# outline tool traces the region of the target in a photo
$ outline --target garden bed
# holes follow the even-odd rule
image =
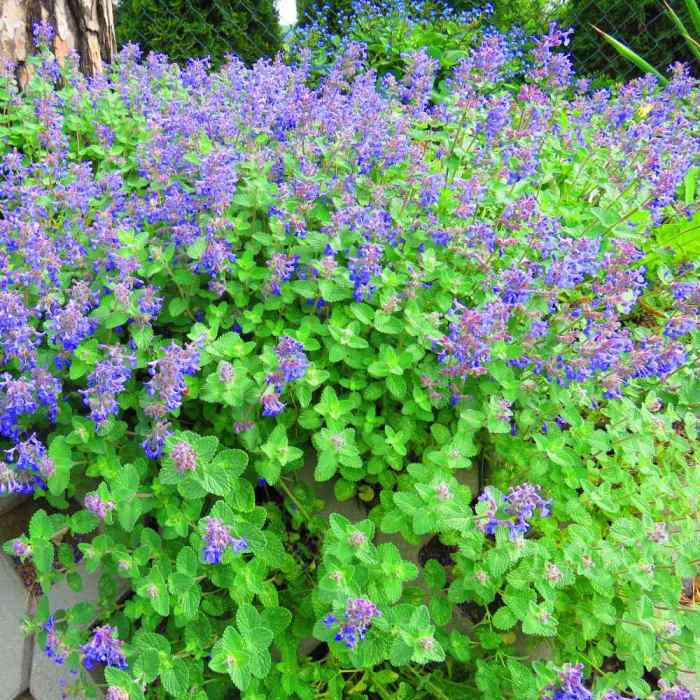
[[[26,530],[7,533],[6,551],[41,591],[25,628],[37,641],[33,660],[68,678],[72,693],[121,700],[260,698],[473,698],[686,699],[688,676],[698,670],[696,591],[682,588],[698,576],[698,448],[700,279],[692,241],[698,220],[698,87],[685,68],[675,66],[665,86],[648,76],[604,92],[574,78],[564,50],[569,34],[554,27],[538,39],[474,33],[471,49],[439,60],[425,50],[412,51],[379,78],[361,45],[352,43],[325,69],[279,61],[247,67],[232,58],[216,73],[197,60],[182,68],[127,45],[108,74],[89,82],[69,63],[61,69],[44,44],[24,94],[5,77],[0,92],[0,327],[3,331],[0,418],[2,493],[33,494]],[[90,673],[105,673],[98,690]],[[36,700],[45,694],[31,676]]]

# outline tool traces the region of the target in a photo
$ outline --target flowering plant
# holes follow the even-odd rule
[[[520,698],[683,697],[678,674],[698,669],[699,616],[686,586],[698,573],[698,316],[700,293],[696,262],[666,238],[668,227],[697,228],[698,89],[681,65],[663,89],[650,77],[620,86],[614,95],[574,81],[564,52],[568,34],[554,27],[536,43],[521,84],[511,83],[503,37],[486,36],[455,66],[443,92],[434,92],[435,61],[421,51],[408,57],[405,77],[381,84],[362,64],[363,48],[351,44],[317,87],[309,83],[308,67],[268,61],[249,69],[233,58],[216,74],[195,60],[184,70],[127,45],[109,75],[86,81],[69,61],[63,72],[45,50],[23,95],[5,78],[0,89],[0,321],[3,367],[0,382],[1,489],[43,499],[24,536],[6,545],[9,553],[33,566],[43,592],[63,576],[78,591],[83,572],[101,572],[99,600],[53,611],[44,595],[31,622],[50,656],[69,670],[72,693],[95,694],[87,670],[104,666],[109,698],[225,698],[235,685],[244,697]]]

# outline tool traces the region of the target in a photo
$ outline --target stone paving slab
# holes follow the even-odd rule
[[[29,596],[11,560],[4,553],[0,556],[0,700],[14,700],[16,696],[26,690],[29,685],[32,648],[31,639],[25,636],[21,628],[22,620],[28,613]]]
[[[32,659],[29,689],[35,700],[55,700],[61,697],[61,682],[66,680],[68,672],[65,666],[57,665],[46,656],[41,648],[35,643]],[[84,601],[95,602],[98,596],[99,571],[87,574],[82,569],[83,588],[80,592],[76,592],[69,588],[65,580],[61,581],[53,587],[49,594],[50,608],[52,612],[61,609],[66,609]]]

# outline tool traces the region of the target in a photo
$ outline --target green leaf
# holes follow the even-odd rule
[[[692,22],[696,31],[698,36],[700,37],[700,7],[696,1],[697,0],[685,0],[686,6]]]
[[[247,669],[250,662],[250,654],[240,633],[234,627],[230,626],[225,629],[221,638],[217,641],[212,650],[212,656],[209,667],[216,672],[228,674],[234,685],[241,690],[246,690],[251,681],[251,674]]]
[[[171,667],[160,674],[162,685],[167,692],[175,697],[181,697],[187,694],[189,690],[189,673],[186,663],[181,659],[173,658]]]
[[[661,73],[644,59],[631,49],[610,35],[593,25],[593,29],[599,33],[603,38],[625,58],[636,65],[642,72],[654,74],[661,84],[665,85],[669,82]]]
[[[50,493],[54,495],[59,495],[65,490],[69,483],[70,479],[70,473],[73,462],[71,449],[64,436],[58,436],[51,442],[48,452],[49,456],[53,462],[55,467],[54,472],[47,481]]]
[[[176,564],[177,571],[187,574],[192,577],[196,576],[199,566],[198,556],[191,546],[186,546],[181,548],[177,555]]]
[[[138,489],[140,479],[138,472],[133,464],[128,464],[121,467],[116,475],[110,484],[112,495],[116,501],[124,501],[132,498]]]
[[[694,39],[690,35],[688,30],[685,26],[681,19],[674,11],[668,3],[669,2],[664,2],[666,11],[676,26],[680,35],[684,38],[690,50],[694,55],[696,59],[700,61],[700,44]],[[686,0],[686,3],[689,9],[691,4]]]
[[[428,587],[434,590],[442,590],[445,586],[447,577],[443,567],[436,559],[429,559],[425,564],[423,568],[423,577]]]
[[[108,329],[112,329],[117,327],[122,326],[129,320],[129,316],[126,312],[120,311],[114,311],[107,316],[102,322],[103,327]]]
[[[142,500],[135,497],[134,499],[120,504],[117,510],[117,519],[126,532],[131,532],[142,513],[144,508]]]
[[[391,646],[390,657],[390,663],[394,666],[399,667],[404,666],[410,663],[413,652],[413,648],[401,639],[396,638]]]
[[[335,474],[337,470],[337,461],[336,456],[333,452],[327,451],[323,451],[318,454],[318,460],[314,472],[314,480],[321,482],[326,481],[332,478]]]
[[[47,513],[43,510],[38,510],[31,518],[29,526],[29,531],[30,537],[33,543],[37,542],[40,540],[47,540],[53,535],[54,529]]]
[[[499,629],[506,630],[510,629],[517,623],[517,619],[511,610],[507,607],[502,607],[493,614],[491,618],[493,625]]]
[[[172,317],[176,317],[180,316],[183,312],[187,310],[188,304],[186,300],[182,298],[178,297],[173,297],[170,301],[168,305],[168,311]]]
[[[32,539],[32,559],[37,571],[40,575],[49,573],[53,568],[54,556],[54,545],[50,542],[45,540],[41,540],[34,542]]]
[[[99,519],[92,513],[85,511],[80,511],[73,514],[70,519],[70,525],[71,531],[75,534],[85,534],[94,530],[99,524]]]

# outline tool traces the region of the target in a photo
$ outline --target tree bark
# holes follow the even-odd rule
[[[95,75],[102,72],[104,64],[112,61],[116,52],[116,46],[112,0],[0,0],[0,63],[13,63],[21,85],[27,80],[26,60],[34,50],[32,35],[35,22],[46,21],[54,28],[53,50],[60,63],[72,50],[78,54],[80,69],[88,75]]]

